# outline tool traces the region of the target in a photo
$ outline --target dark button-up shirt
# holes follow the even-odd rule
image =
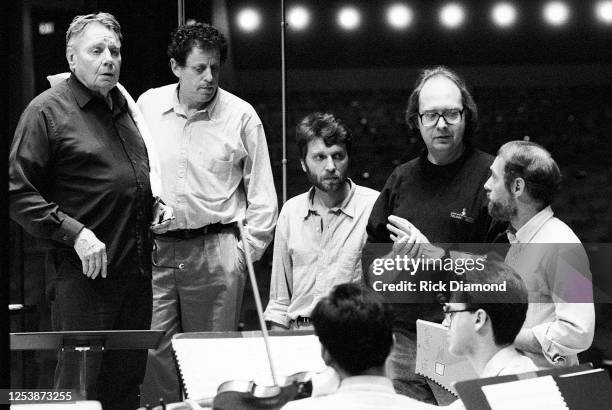
[[[35,236],[50,240],[59,251],[78,262],[78,256],[73,248],[76,237],[84,226],[91,230],[106,246],[109,276],[132,274],[151,276],[150,257],[151,242],[149,231],[153,202],[149,178],[149,165],[145,144],[127,108],[126,100],[116,88],[111,91],[112,109],[104,101],[89,90],[72,75],[69,79],[37,96],[26,108],[20,119],[11,148],[9,166],[10,216],[27,231]]]

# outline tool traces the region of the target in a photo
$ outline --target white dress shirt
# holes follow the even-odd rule
[[[220,88],[208,106],[189,117],[179,103],[177,83],[149,90],[138,98],[138,104],[152,133],[160,160],[162,173],[162,199],[173,208],[176,219],[171,223],[170,230],[185,229],[194,229],[219,222],[226,224],[246,218],[248,238],[254,261],[259,259],[272,238],[278,210],[266,139],[261,121],[252,106],[243,100]]]
[[[328,208],[317,199],[314,188],[287,201],[280,213],[275,235],[273,261],[269,302],[264,314],[265,320],[272,321],[288,327],[290,321],[300,316],[308,317],[319,299],[324,296],[337,284],[360,281],[362,277],[361,252],[367,238],[366,227],[372,207],[378,196],[378,191],[357,185],[349,180],[351,187],[349,194],[339,207]]]
[[[529,294],[529,307],[523,329],[530,329],[543,348],[541,354],[526,353],[538,367],[545,368],[555,365],[578,365],[577,353],[589,348],[593,340],[595,321],[591,276],[587,255],[579,239],[567,225],[553,216],[553,210],[547,206],[517,231],[514,238],[510,234],[511,246],[505,260],[524,280]]]

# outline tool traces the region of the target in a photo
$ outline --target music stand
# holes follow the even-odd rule
[[[79,392],[83,399],[87,399],[86,388],[86,375],[87,353],[91,351],[118,350],[145,350],[157,348],[164,332],[155,330],[110,330],[106,331],[75,331],[10,333],[10,351],[35,350],[55,350],[80,352],[79,357],[80,379]]]

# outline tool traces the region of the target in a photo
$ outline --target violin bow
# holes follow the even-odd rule
[[[270,347],[269,345],[268,332],[263,316],[263,310],[260,296],[249,248],[249,246],[244,226],[246,220],[242,220],[237,223],[242,241],[250,280],[255,300],[258,317],[259,320],[264,342],[266,349],[268,360],[274,386],[279,386],[278,381],[273,363]]]

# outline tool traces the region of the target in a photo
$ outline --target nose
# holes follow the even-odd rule
[[[446,128],[448,125],[444,117],[445,116],[440,115],[438,118],[438,120],[436,123],[436,127],[439,128]]]
[[[485,183],[484,186],[485,191],[489,192],[491,190],[490,188],[490,184],[491,178],[489,177]]]
[[[212,71],[209,66],[209,68],[204,69],[202,80],[207,83],[211,83],[213,80]]]
[[[325,169],[330,172],[334,172],[336,168],[336,165],[332,157],[331,156],[327,158],[325,165]]]

